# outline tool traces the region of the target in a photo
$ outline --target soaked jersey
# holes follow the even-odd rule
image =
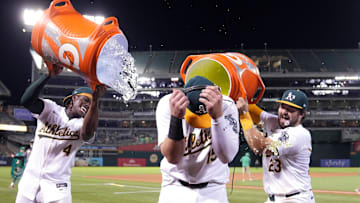
[[[32,114],[37,120],[37,125],[33,147],[24,173],[19,185],[19,190],[23,195],[32,200],[35,198],[35,195],[40,186],[45,193],[52,194],[44,200],[51,201],[61,199],[63,195],[70,191],[70,184],[71,168],[74,166],[76,153],[80,147],[84,142],[79,135],[83,124],[83,118],[75,118],[69,119],[65,111],[65,107],[60,106],[51,100],[43,99],[44,104],[44,108],[41,114]]]
[[[184,136],[185,150],[183,157],[178,164],[172,164],[167,161],[166,157],[163,158],[160,165],[160,169],[162,173],[163,186],[173,183],[178,179],[194,184],[207,182],[224,184],[229,181],[229,169],[228,164],[220,161],[215,152],[212,146],[213,138],[215,132],[211,129],[215,126],[213,124],[211,128],[203,129],[194,128],[186,123],[185,119],[183,119],[182,124]],[[238,150],[239,142],[238,136],[239,130],[238,111],[233,101],[229,97],[223,96],[223,119],[219,122],[225,122],[228,129],[225,134],[217,135],[223,139],[233,139],[237,147],[234,152],[234,156]],[[158,133],[158,146],[162,143],[168,135],[171,115],[170,112],[169,101],[171,94],[170,94],[163,97],[159,102],[156,112],[156,118]],[[222,138],[223,136],[227,136],[227,138]]]
[[[263,111],[261,114],[260,118],[264,123],[264,130],[273,141],[273,146],[276,147],[276,153],[274,155],[270,156],[263,154],[263,179],[264,189],[267,194],[273,194],[277,195],[290,194],[298,192],[305,192],[311,190],[311,181],[309,171],[310,158],[312,149],[310,132],[301,125],[294,127],[288,127],[284,129],[280,128],[277,116]]]

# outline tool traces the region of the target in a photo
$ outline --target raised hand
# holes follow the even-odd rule
[[[50,65],[51,67],[52,68],[48,68],[48,75],[51,77],[55,76],[61,73],[63,69],[63,67],[56,64],[47,64],[48,66]]]
[[[248,112],[248,101],[241,97],[240,96],[236,102],[236,105],[238,109],[240,115],[244,113],[244,112]]]
[[[97,99],[103,96],[105,93],[107,89],[106,85],[97,85],[93,94],[93,98],[96,99]]]
[[[174,89],[173,88],[173,93],[170,98],[170,107],[171,115],[177,118],[182,119],[184,116],[186,111],[186,107],[189,105],[189,101],[185,94],[180,90]]]
[[[222,95],[220,91],[218,86],[207,86],[206,88],[201,91],[199,101],[206,105],[207,111],[212,118],[215,119],[219,118],[223,114],[222,107]]]

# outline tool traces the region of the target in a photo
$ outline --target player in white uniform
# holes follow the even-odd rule
[[[306,110],[308,106],[308,100],[306,95],[302,91],[296,90],[286,90],[281,99],[276,101],[280,103],[277,116],[263,111],[255,105],[247,105],[247,102],[241,98],[236,102],[240,113],[240,122],[243,128],[245,137],[251,149],[257,153],[262,153],[263,157],[263,178],[264,190],[269,196],[266,203],[312,203],[316,201],[312,192],[311,181],[309,170],[310,158],[312,149],[310,132],[301,125],[306,115]],[[253,119],[257,124],[260,120],[267,135],[266,139],[257,129],[253,124]]]
[[[18,187],[19,188],[16,200],[17,203],[45,202],[68,203],[72,201],[70,180],[71,170],[74,164],[74,158],[77,151],[83,143],[93,140],[98,121],[98,107],[99,99],[106,91],[106,86],[97,86],[95,92],[86,87],[76,89],[69,96],[64,99],[64,103],[66,107],[61,106],[50,100],[38,98],[39,93],[50,77],[54,76],[60,73],[62,68],[56,66],[54,69],[50,70],[48,75],[44,75],[30,85],[26,90],[21,99],[21,104],[30,110],[37,119],[37,128],[35,134],[35,139],[33,148],[24,173]]]
[[[159,203],[172,202],[170,203],[183,202],[191,203],[202,202],[222,203],[228,202],[226,190],[226,184],[229,180],[229,172],[228,163],[232,161],[238,151],[239,145],[239,129],[238,112],[235,104],[232,99],[221,94],[218,87],[204,77],[196,76],[188,81],[185,85],[184,91],[174,89],[172,94],[164,96],[159,102],[156,111],[156,118],[158,133],[158,144],[164,157],[161,162],[160,167],[162,174],[162,186],[159,199]]]

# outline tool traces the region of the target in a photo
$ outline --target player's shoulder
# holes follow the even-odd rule
[[[223,99],[222,97],[223,103],[225,103],[227,105],[235,105],[235,104],[234,100],[229,97],[230,96],[223,95]]]
[[[295,127],[291,127],[288,129],[288,133],[291,133],[291,135],[295,136],[301,139],[307,139],[305,140],[311,139],[311,134],[309,130],[305,128],[301,125],[299,125]]]
[[[173,94],[171,93],[169,94],[168,94],[164,96],[161,98],[160,99],[157,105],[156,112],[166,112],[169,107],[170,96]]]
[[[166,95],[162,97],[161,97],[158,103],[158,107],[163,107],[164,104],[169,102],[170,98],[172,94],[173,93],[171,93]]]
[[[42,100],[46,106],[50,107],[51,108],[58,108],[63,106],[58,105],[55,101],[48,99],[42,99]]]

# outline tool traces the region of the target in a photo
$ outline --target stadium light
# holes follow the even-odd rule
[[[18,125],[4,124],[0,124],[0,130],[9,131],[27,132],[27,126],[22,125]]]
[[[179,79],[178,77],[172,77],[171,80],[172,82],[176,82],[180,80]]]
[[[43,13],[43,10],[38,9],[38,10],[29,9],[25,9],[23,13],[23,16],[24,24],[28,26],[34,26],[35,24],[40,18]]]
[[[336,75],[335,80],[360,80],[360,77],[357,75],[353,76],[337,76]]]
[[[104,20],[105,19],[104,16],[95,16],[87,15],[83,15],[84,18],[85,16],[85,18],[98,24],[101,24]]]

